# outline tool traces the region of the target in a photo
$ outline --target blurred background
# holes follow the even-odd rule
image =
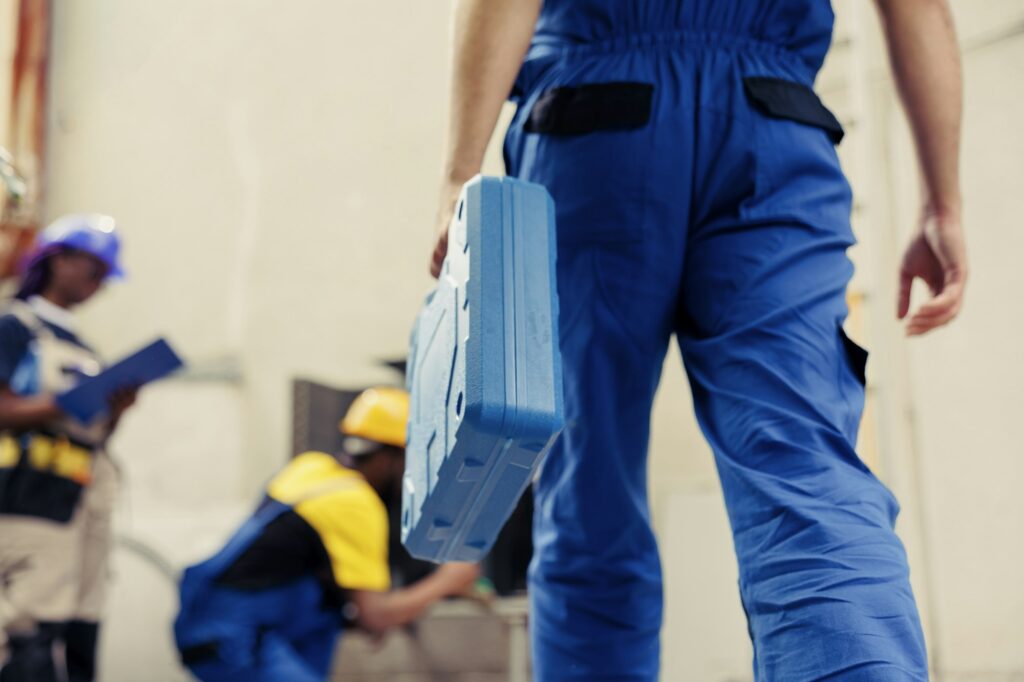
[[[85,336],[112,358],[165,333],[191,364],[185,373],[146,389],[113,444],[125,472],[110,608],[102,646],[102,680],[185,680],[172,651],[169,624],[176,608],[175,571],[213,551],[254,505],[262,483],[342,405],[348,388],[403,381],[384,361],[404,356],[412,320],[431,284],[427,273],[447,99],[448,2],[397,1],[231,0],[0,0],[0,139],[28,180],[29,196],[0,225],[0,268],[5,276],[35,229],[65,212],[99,211],[116,216],[125,238],[129,282],[112,287],[82,311]],[[1024,442],[1018,430],[1024,405],[1024,303],[1024,223],[1024,1],[954,0],[966,80],[963,180],[972,277],[965,311],[949,329],[909,342],[894,319],[896,268],[920,204],[913,148],[891,82],[873,8],[863,0],[836,0],[836,42],[816,88],[849,132],[839,151],[855,190],[856,265],[848,333],[870,349],[868,409],[861,432],[861,455],[903,502],[899,531],[906,542],[937,681],[1024,681]],[[694,421],[680,359],[670,354],[654,414],[650,498],[667,580],[663,680],[750,681],[750,647],[740,606],[729,532],[712,459]],[[380,651],[353,637],[343,643],[337,680],[522,680],[528,669],[523,598],[511,596],[486,613],[472,605],[444,604],[414,630],[393,635]],[[486,172],[502,174],[498,138],[489,153]],[[517,545],[498,564],[522,563],[524,549]]]

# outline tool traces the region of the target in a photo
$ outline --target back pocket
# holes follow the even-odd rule
[[[520,122],[518,157],[513,165],[518,177],[544,185],[556,201],[558,242],[585,244],[641,241],[646,233],[646,186],[653,141],[649,128],[656,89],[651,84],[639,82],[605,82],[551,87],[527,100],[529,109]]]
[[[556,87],[546,91],[536,100],[524,125],[525,132],[542,133],[554,135],[580,135],[599,131],[630,130],[645,126],[649,121],[654,87],[650,84],[633,82],[612,82],[575,86]]]
[[[755,195],[744,206],[744,214],[750,218],[803,223],[848,232],[852,193],[841,168],[835,146],[843,139],[844,131],[838,120],[823,104],[811,88],[803,84],[777,78],[756,76],[743,78],[743,87],[750,106],[756,141],[757,185]]]
[[[845,132],[837,118],[824,105],[811,88],[802,84],[771,77],[747,77],[742,80],[746,94],[762,112],[774,118],[787,119],[820,128],[826,132],[834,145],[838,145],[843,139]]]

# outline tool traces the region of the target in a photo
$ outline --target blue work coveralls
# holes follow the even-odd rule
[[[293,508],[269,498],[239,529],[222,550],[211,558],[186,570],[181,583],[181,609],[174,626],[175,639],[184,663],[196,677],[205,682],[321,682],[328,679],[334,648],[343,628],[341,610],[323,609],[324,595],[323,586],[315,575],[311,575],[271,589],[247,590],[217,585],[217,580],[251,545],[272,521]]]
[[[851,192],[834,151],[843,129],[810,89],[830,43],[834,15],[828,0],[547,0],[512,96],[519,106],[504,143],[508,174],[545,185],[555,199],[558,225],[558,278],[567,429],[544,464],[536,484],[535,555],[530,574],[534,668],[538,681],[657,679],[663,584],[647,500],[646,467],[650,411],[671,336],[676,335],[691,385],[698,421],[714,452],[739,560],[740,591],[753,642],[755,678],[767,682],[927,680],[926,655],[903,548],[893,530],[898,503],[854,452],[863,405],[866,353],[843,334],[846,286],[853,272],[845,251],[855,242],[850,226]]]

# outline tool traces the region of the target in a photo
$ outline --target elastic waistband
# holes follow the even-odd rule
[[[804,76],[808,82],[813,81],[817,69],[809,63],[807,58],[786,47],[747,36],[696,30],[664,31],[626,34],[596,41],[585,42],[549,33],[535,36],[526,56],[526,61],[619,53],[636,50],[661,49],[682,49],[730,51],[740,53],[757,54],[774,60]]]

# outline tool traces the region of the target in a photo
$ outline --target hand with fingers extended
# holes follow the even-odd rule
[[[928,285],[933,298],[920,306],[910,315],[906,325],[906,333],[910,336],[922,335],[950,322],[961,311],[968,271],[965,244],[959,211],[941,214],[926,209],[919,229],[904,254],[900,270],[897,315],[900,320],[905,320],[910,312],[911,292],[914,279],[920,278]]]

